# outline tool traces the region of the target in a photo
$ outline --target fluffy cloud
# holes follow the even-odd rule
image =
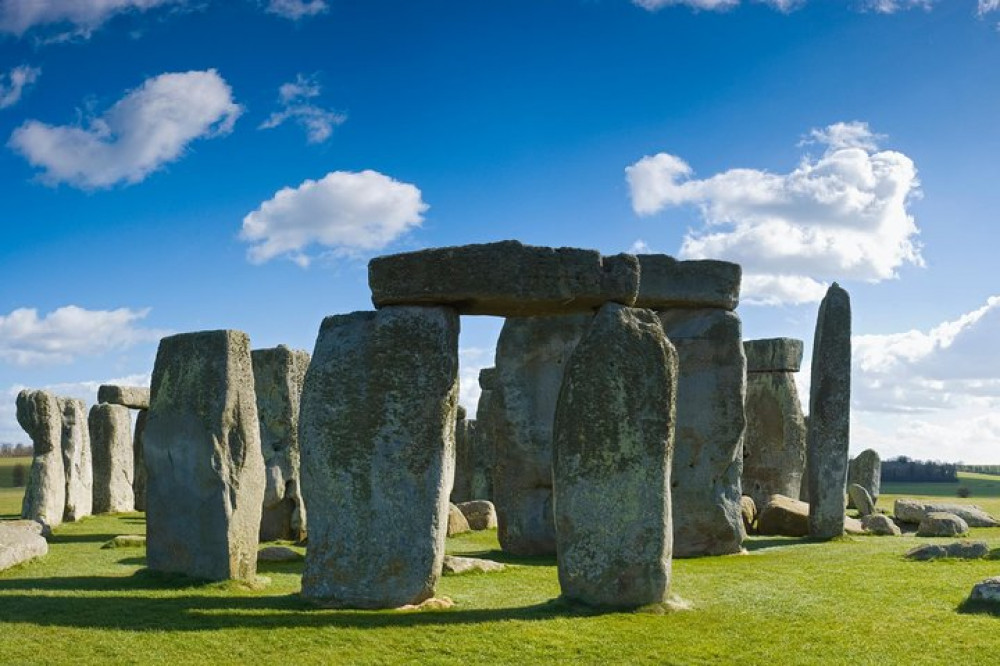
[[[70,25],[74,35],[87,36],[115,15],[129,11],[145,11],[159,6],[179,3],[185,0],[1,0],[0,5],[0,31],[20,36],[36,26],[61,25]]]
[[[13,67],[7,74],[0,73],[0,109],[12,106],[20,100],[25,89],[35,82],[41,74],[41,69],[28,66]]]
[[[37,310],[32,308],[17,309],[6,315],[0,315],[0,361],[21,365],[37,363],[67,363],[80,356],[99,354],[114,349],[124,348],[140,343],[158,341],[167,332],[139,327],[137,323],[148,315],[150,309],[134,310],[123,308],[112,310],[87,310],[73,305],[60,308],[40,317]]]
[[[419,226],[428,207],[423,201],[420,190],[414,185],[400,182],[375,171],[366,170],[361,172],[334,171],[319,180],[307,180],[295,188],[285,187],[243,219],[241,239],[252,244],[248,251],[248,259],[254,263],[262,263],[281,255],[286,255],[304,268],[312,260],[304,251],[309,245],[318,244],[340,254],[381,249],[413,227]]]
[[[297,20],[309,16],[313,16],[328,11],[328,6],[324,0],[269,0],[266,11],[292,20]]]
[[[85,125],[52,126],[36,120],[28,120],[12,133],[8,146],[22,154],[33,166],[43,169],[42,179],[51,184],[62,182],[86,189],[108,187],[123,182],[137,184],[162,165],[178,160],[188,145],[197,138],[219,136],[229,133],[243,109],[233,101],[231,88],[215,70],[163,74],[147,80],[138,88],[128,93],[100,117],[90,119]]]
[[[633,0],[633,4],[641,7],[649,11],[655,11],[665,7],[674,6],[687,6],[699,10],[722,11],[732,8],[740,4],[741,0]],[[783,12],[788,12],[803,4],[806,0],[755,0],[755,2],[761,3]]]
[[[468,419],[475,419],[476,412],[481,392],[481,388],[479,384],[479,371],[485,368],[494,367],[494,351],[490,349],[477,347],[464,347],[459,349],[459,362],[460,366],[459,375],[460,388],[459,403],[466,408]]]
[[[279,98],[282,109],[273,113],[258,129],[269,129],[277,127],[289,120],[293,120],[305,130],[308,143],[320,143],[327,140],[331,135],[334,127],[344,123],[347,119],[346,115],[316,106],[308,101],[320,95],[321,88],[314,78],[299,74],[295,82],[283,84],[279,89]]]
[[[702,180],[693,177],[693,169],[681,158],[666,152],[644,157],[625,170],[635,213],[649,216],[672,206],[694,205],[699,209],[705,227],[686,234],[679,254],[685,258],[720,258],[740,263],[744,268],[745,301],[753,303],[799,303],[820,300],[825,280],[848,279],[876,282],[897,277],[897,270],[905,264],[924,265],[916,239],[918,229],[907,205],[920,193],[916,169],[911,159],[902,153],[877,149],[878,137],[863,123],[840,123],[810,133],[809,142],[825,144],[825,151],[819,158],[804,157],[797,168],[784,175],[748,168],[731,169]]]

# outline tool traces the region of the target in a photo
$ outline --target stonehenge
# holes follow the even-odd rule
[[[85,405],[82,400],[70,398],[58,398],[61,420],[61,445],[65,478],[65,503],[63,521],[71,522],[92,514],[94,499],[92,452]]]
[[[881,477],[881,460],[879,454],[871,449],[866,449],[849,461],[847,485],[857,484],[863,487],[868,493],[873,503],[877,502],[880,493]],[[858,508],[850,501],[847,508]]]
[[[22,504],[22,517],[37,521],[50,528],[57,526],[62,523],[66,502],[66,480],[62,449],[61,409],[58,399],[48,391],[24,389],[16,397],[16,417],[19,424],[31,438],[33,446],[33,459]]]
[[[134,509],[140,511],[145,511],[145,470],[142,444],[150,398],[150,389],[146,387],[114,385],[101,385],[98,390],[98,404],[107,404],[120,406],[133,410],[137,410],[132,438],[132,470],[131,474]]]
[[[98,403],[91,408],[89,416],[89,429],[93,452],[94,482],[94,513],[114,513],[132,511],[135,507],[133,484],[134,468],[131,413],[128,408],[118,404]]]

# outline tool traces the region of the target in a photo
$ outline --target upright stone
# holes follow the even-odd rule
[[[880,492],[881,470],[881,462],[879,454],[871,449],[866,449],[849,462],[847,487],[856,483],[866,489],[873,502],[877,503]],[[859,508],[850,505],[849,508]]]
[[[677,383],[677,355],[664,334],[661,323],[652,311],[607,304],[601,309],[569,360],[555,416],[553,469],[559,581],[564,598],[595,606],[630,607],[666,602],[670,587],[672,530],[670,480]]]
[[[835,282],[829,289],[819,308],[813,348],[810,394],[810,413],[807,439],[808,453],[809,523],[811,537],[828,538],[842,535],[844,531],[845,503],[849,439],[851,352],[851,314],[849,294]]]
[[[229,329],[176,335],[161,339],[152,376],[151,401],[143,442],[146,471],[147,562],[150,568],[210,580],[236,579],[254,580],[264,486],[264,474],[249,341],[247,334]]]
[[[676,308],[659,313],[665,332],[678,354],[678,384],[676,404],[676,429],[672,481],[673,522],[674,536],[673,553],[675,558],[740,552],[745,537],[741,509],[742,446],[746,422],[744,408],[746,392],[745,356],[741,339],[741,322],[735,313],[720,309],[686,309]]]
[[[496,455],[497,422],[499,417],[498,383],[496,367],[482,369],[479,374],[479,381],[481,392],[477,407],[475,424],[471,432],[471,455],[472,477],[470,483],[470,490],[472,498],[492,501],[494,494],[493,478]]]
[[[567,362],[593,319],[592,314],[507,318],[499,337],[496,353],[496,366],[499,389],[492,398],[497,401],[497,418],[495,428],[494,502],[498,517],[498,537],[502,550],[519,555],[550,555],[556,553],[556,539],[552,508],[552,438],[556,405]]]
[[[752,497],[756,505],[763,507],[772,495],[777,494],[795,498],[799,497],[805,468],[806,427],[793,373],[799,371],[803,349],[802,341],[785,338],[747,341],[743,344],[747,359],[746,434],[744,441],[742,487],[744,494]]]
[[[274,348],[254,350],[252,356],[257,407],[266,480],[260,530],[260,541],[304,539],[307,531],[306,509],[301,496],[299,431],[299,410],[303,382],[310,358],[308,352],[291,349],[283,345]]]
[[[133,511],[135,507],[133,484],[134,462],[131,415],[128,408],[121,405],[103,403],[92,406],[89,416],[89,428],[93,454],[94,483],[93,490],[93,508],[95,513],[116,513]]]
[[[66,491],[66,502],[63,517],[64,521],[74,521],[92,514],[93,498],[93,472],[91,454],[91,445],[87,422],[86,406],[82,400],[67,398],[59,398],[61,413],[61,445],[65,475]]]
[[[432,597],[442,566],[448,520],[458,388],[458,314],[449,307],[398,307],[328,317],[323,321],[303,389],[300,422],[303,494],[310,513],[309,540],[302,582],[302,596],[330,607],[388,608],[417,603]]]
[[[61,524],[65,508],[66,482],[61,443],[61,411],[57,397],[46,391],[24,389],[16,397],[16,418],[33,442],[33,458],[22,504],[22,517],[38,521],[51,528]]]
[[[457,415],[455,437],[455,474],[450,499],[451,503],[456,504],[472,500],[473,454],[473,431],[475,427],[475,421],[469,421],[466,417],[466,410],[459,405]]]
[[[145,429],[148,417],[148,410],[144,409],[138,411],[135,422],[133,438],[133,490],[135,507],[135,511],[145,511],[146,505],[146,473],[143,449],[143,442]]]

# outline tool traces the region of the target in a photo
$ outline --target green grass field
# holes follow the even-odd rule
[[[1000,616],[966,610],[962,604],[974,582],[1000,573],[1000,561],[909,562],[901,554],[927,539],[852,537],[825,543],[789,538],[753,537],[747,543],[749,554],[674,561],[674,592],[692,604],[693,610],[661,615],[634,613],[597,613],[561,604],[553,558],[517,559],[501,554],[493,531],[449,538],[448,551],[498,559],[509,564],[507,572],[443,578],[437,591],[454,599],[458,606],[448,611],[400,612],[331,611],[315,609],[298,599],[300,564],[264,565],[259,573],[271,581],[258,591],[232,584],[203,584],[146,572],[142,550],[102,550],[100,546],[115,535],[145,532],[142,513],[93,518],[57,528],[47,557],[0,574],[0,663],[100,663],[493,664],[526,663],[624,664],[988,664],[1000,650]],[[1000,505],[1000,477],[964,478],[963,484],[975,483],[970,500],[996,512]],[[946,489],[929,486],[887,487],[879,505],[891,509],[891,499],[898,494],[934,497]],[[972,535],[1000,548],[999,528],[975,530]],[[0,512],[13,507],[4,496]]]

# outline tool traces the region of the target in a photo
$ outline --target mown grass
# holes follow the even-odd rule
[[[664,615],[595,612],[562,604],[553,558],[512,558],[499,552],[494,531],[449,538],[448,551],[496,559],[509,563],[507,572],[443,578],[437,592],[458,602],[453,610],[420,612],[329,611],[314,608],[297,597],[301,563],[262,566],[260,573],[271,581],[258,591],[233,584],[206,584],[146,572],[142,549],[101,550],[100,546],[117,534],[144,532],[142,513],[109,517],[94,517],[56,529],[47,558],[0,574],[0,663],[247,663],[356,664],[410,663],[495,664],[517,663],[632,664],[939,664],[989,663],[1000,648],[1000,616],[966,612],[963,602],[975,581],[1000,573],[998,561],[909,562],[901,554],[927,539],[854,537],[821,543],[789,538],[753,537],[747,543],[749,554],[674,561],[674,592],[692,604],[693,610]],[[999,528],[975,530],[973,535],[1000,547]],[[1000,481],[996,479],[992,497],[969,498],[985,506],[1000,500]],[[891,508],[888,495],[878,503]]]

